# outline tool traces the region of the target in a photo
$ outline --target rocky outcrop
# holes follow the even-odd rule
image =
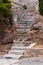
[[[13,34],[9,31],[10,32],[6,32],[2,30],[0,30],[0,43],[7,43],[11,42],[9,43],[13,42]]]
[[[16,33],[16,28],[14,24],[14,26],[12,25],[13,26],[9,25],[8,26],[5,24],[0,24],[0,43],[9,43],[10,42],[11,43],[12,42],[14,38],[14,34]]]
[[[42,25],[41,27],[40,23],[36,23],[38,24],[34,24],[32,27],[32,30],[41,30],[42,29]]]
[[[43,50],[39,49],[34,50],[36,49],[29,49],[31,50],[26,50],[20,58],[21,59],[26,58],[37,57],[41,57],[39,56],[43,57]]]
[[[13,34],[9,33],[6,33],[6,34],[3,40],[3,43],[12,43],[13,41]]]
[[[0,30],[0,42],[3,40],[6,34],[3,30]]]
[[[36,15],[36,21],[31,28],[31,30],[39,30],[39,32],[42,28],[43,30],[43,17],[41,15],[37,14]]]

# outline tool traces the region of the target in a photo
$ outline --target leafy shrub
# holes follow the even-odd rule
[[[23,7],[26,11],[27,7],[24,3]]]
[[[11,13],[10,14],[11,3],[10,4],[9,0],[0,0],[0,15],[1,13],[3,17],[6,16],[4,17],[9,17]]]
[[[42,16],[43,14],[43,0],[39,0],[39,11]]]

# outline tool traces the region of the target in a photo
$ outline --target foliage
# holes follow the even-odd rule
[[[43,0],[39,0],[39,11],[42,16],[43,14]]]
[[[10,0],[2,0],[3,3],[10,3]]]
[[[26,3],[25,5],[24,3],[23,7],[26,11],[27,8]]]
[[[0,0],[0,3],[2,3],[2,0]]]
[[[0,15],[2,15],[4,17],[9,17],[10,16],[10,12],[11,4],[9,0],[0,0]]]

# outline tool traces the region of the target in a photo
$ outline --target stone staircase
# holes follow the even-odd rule
[[[32,46],[31,42],[28,47],[26,45],[25,47],[23,43],[25,42],[26,38],[23,39],[23,37],[21,42],[19,38],[17,41],[14,40],[10,51],[7,53],[9,54],[7,54],[2,57],[0,57],[0,65],[19,65],[20,60],[18,59],[21,57],[22,57],[24,51],[25,53],[25,50],[31,48]],[[36,43],[33,43],[33,47],[35,44]],[[28,44],[28,43],[27,42],[27,44]]]
[[[24,49],[24,45],[19,43],[17,44],[14,42],[11,49],[8,53],[9,54],[7,54],[0,58],[0,65],[18,65],[19,63],[19,59],[22,55],[24,51],[23,47]]]
[[[21,38],[18,39],[13,41],[13,43],[11,49],[8,53],[9,54],[7,54],[2,57],[0,57],[0,65],[18,65],[22,65],[23,61],[25,61],[25,59],[21,61],[20,62],[20,57],[22,57],[24,52],[26,51],[24,50],[28,50],[28,51],[31,57],[32,53],[33,55],[34,57],[34,54],[37,55],[37,52],[41,53],[38,51],[36,50],[38,49],[33,49],[31,48],[37,44],[38,43],[34,43],[30,42],[30,44],[27,46],[24,45],[23,43],[24,43],[28,44],[29,42],[30,41],[25,41],[28,39],[26,38],[19,39]],[[29,58],[28,60],[30,61]],[[27,42],[28,43],[26,43],[26,42]],[[41,50],[40,49],[40,51],[41,51]],[[34,59],[35,61],[35,58]],[[37,59],[36,58],[36,60],[37,60]],[[26,60],[26,62],[27,62],[27,61]],[[20,63],[21,63],[22,64],[20,64]],[[24,64],[25,64],[25,63],[24,62]]]
[[[16,2],[16,0],[14,1],[14,0],[10,0],[13,1],[12,3],[12,16],[13,16],[13,20],[14,22],[13,23],[15,23],[17,32],[21,33],[28,32],[31,29],[31,26],[33,25],[33,23],[35,23],[36,20],[35,20],[35,7],[33,7],[33,5],[31,6],[30,3],[28,4],[28,2],[31,2],[29,0],[26,1],[26,0],[25,1],[24,0],[20,0]],[[26,4],[27,1],[27,5],[28,5],[27,10],[24,11],[24,10],[22,6],[23,6],[22,1]],[[19,5],[22,5],[22,6]],[[19,18],[21,18],[19,19]],[[15,3],[16,3],[16,4]],[[29,5],[30,5],[30,6]],[[15,12],[15,13],[14,13]]]

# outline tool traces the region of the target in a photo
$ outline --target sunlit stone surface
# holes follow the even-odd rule
[[[38,7],[38,3],[39,5],[38,0],[11,0],[12,4],[12,9],[13,19],[15,24],[17,28],[16,27],[17,32],[23,33],[21,32],[28,32],[29,30],[30,28],[31,30],[31,26],[33,25],[33,22],[34,24],[36,20],[35,17],[35,13],[37,12],[38,13],[39,8]],[[26,9],[25,11],[23,10],[22,6],[19,5],[24,5],[22,4],[26,4],[27,8],[27,12]],[[22,18],[21,21],[17,18],[21,18],[22,16],[24,17]],[[24,16],[23,15],[24,13],[26,15]],[[26,13],[24,12],[26,11]],[[14,13],[15,11],[15,15]],[[14,4],[15,3],[17,4]],[[27,31],[27,29],[28,29],[28,30]]]

